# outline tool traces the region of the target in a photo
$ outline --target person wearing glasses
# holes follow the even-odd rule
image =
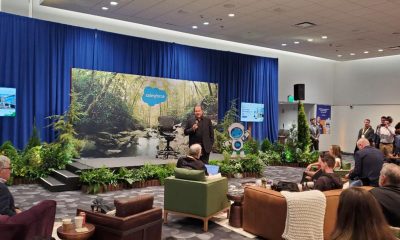
[[[5,184],[10,177],[11,171],[10,159],[5,156],[0,155],[0,215],[5,215],[12,216],[19,212],[19,210],[15,208],[14,201],[14,199],[9,190],[6,184]]]

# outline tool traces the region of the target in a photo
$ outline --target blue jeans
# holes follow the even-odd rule
[[[349,188],[354,187],[359,187],[363,186],[363,182],[360,180],[350,180]]]

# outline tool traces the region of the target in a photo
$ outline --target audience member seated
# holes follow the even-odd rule
[[[202,148],[200,144],[194,144],[190,146],[188,155],[184,157],[181,157],[178,159],[176,167],[179,168],[183,168],[195,170],[204,170],[206,175],[208,175],[208,173],[204,163],[200,160],[199,160],[201,156]]]
[[[346,177],[354,181],[349,185],[354,186],[372,186],[377,187],[379,178],[380,172],[382,168],[384,157],[383,153],[377,149],[371,146],[367,138],[362,138],[357,141],[357,145],[360,150],[356,152],[355,157],[354,155],[355,161],[355,166]]]
[[[361,188],[350,188],[343,191],[340,196],[338,209],[337,210],[337,216],[335,228],[332,234],[331,240],[394,240],[396,239],[390,229],[383,215],[378,203],[372,195],[371,193]]]
[[[329,153],[334,157],[335,161],[334,169],[337,170],[341,169],[343,165],[342,164],[342,159],[340,146],[336,145],[331,145],[331,147],[329,149]]]
[[[308,181],[312,181],[318,179],[318,178],[322,173],[320,163],[320,159],[324,154],[324,152],[321,152],[318,161],[314,163],[309,164],[306,169],[303,173],[303,176],[301,180],[301,183]],[[315,167],[317,170],[314,171]]]
[[[400,227],[400,173],[400,166],[393,164],[384,164],[380,174],[379,183],[379,187],[375,188],[370,191],[380,205],[383,211],[384,216],[390,225],[396,227]]]
[[[11,170],[10,159],[5,156],[0,155],[0,215],[5,215],[12,216],[16,214],[19,210],[15,208],[14,203],[14,199],[7,186],[5,183],[7,182],[10,177]]]
[[[314,185],[314,189],[316,190],[325,191],[336,189],[341,189],[342,187],[342,183],[339,176],[338,176],[334,173],[333,168],[335,165],[335,158],[330,154],[325,152],[324,156],[319,158],[319,160],[322,172],[321,176],[317,179]]]

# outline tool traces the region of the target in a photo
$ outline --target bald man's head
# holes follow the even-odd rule
[[[357,145],[360,150],[366,147],[366,146],[370,146],[370,143],[368,139],[364,138],[360,138],[357,142]]]

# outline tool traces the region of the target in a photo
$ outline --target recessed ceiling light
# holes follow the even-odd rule
[[[329,37],[325,36],[321,36],[322,39],[327,39]]]
[[[108,7],[102,7],[102,10],[106,11],[107,9],[108,11]]]
[[[354,53],[350,53],[351,56],[354,56],[356,54]]]
[[[365,54],[368,54],[370,52],[368,51],[364,51]]]
[[[203,25],[209,25],[209,22],[204,22]]]
[[[336,56],[339,57],[339,58],[343,56],[339,54],[339,55]]]
[[[313,40],[314,39],[310,38],[306,40],[309,42],[313,42]]]
[[[191,27],[194,29],[198,29],[198,26],[195,25]]]
[[[228,14],[229,17],[234,17],[236,15],[233,13]]]
[[[377,50],[380,52],[381,52],[385,51],[382,49]]]
[[[111,0],[110,5],[114,6],[118,5],[118,2],[112,1]]]
[[[299,41],[295,41],[294,44],[299,44],[300,42]]]
[[[287,44],[285,43],[280,44],[283,46],[287,46]]]

